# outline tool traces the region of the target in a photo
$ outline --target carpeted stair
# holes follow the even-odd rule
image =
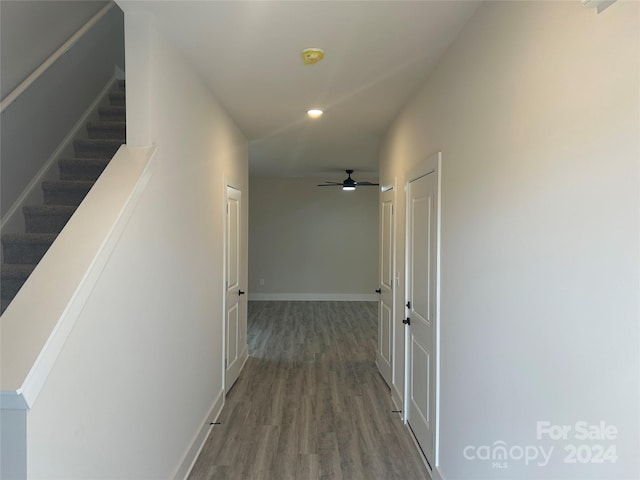
[[[108,104],[99,108],[99,120],[87,123],[86,128],[89,139],[79,139],[74,141],[74,158],[62,158],[58,160],[59,180],[42,182],[44,205],[33,205],[23,207],[25,223],[25,233],[3,234],[1,238],[3,253],[3,262],[0,267],[0,283],[1,313],[5,310],[77,208],[118,149],[126,140],[125,81],[118,81],[116,87],[109,95]]]

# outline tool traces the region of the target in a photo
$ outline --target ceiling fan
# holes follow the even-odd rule
[[[363,186],[378,186],[378,183],[373,183],[365,181],[363,182],[358,182],[351,178],[351,174],[355,171],[351,169],[347,169],[346,172],[348,174],[348,178],[347,178],[341,182],[331,182],[327,181],[323,184],[319,184],[316,186],[341,186],[343,190],[354,190],[358,187]]]

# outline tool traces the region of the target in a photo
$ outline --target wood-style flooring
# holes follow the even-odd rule
[[[302,479],[403,479],[430,479],[427,471],[406,428],[392,406],[389,389],[375,367],[377,327],[377,302],[249,302],[248,329],[249,358],[238,380],[229,393],[223,410],[189,476],[190,480],[219,479],[271,479],[275,480]]]

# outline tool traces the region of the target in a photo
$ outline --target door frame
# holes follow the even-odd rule
[[[409,184],[422,177],[432,173],[436,174],[436,263],[435,267],[436,297],[435,330],[436,328],[435,349],[435,421],[434,456],[432,468],[432,474],[439,465],[440,412],[440,337],[441,277],[441,190],[442,151],[438,151],[430,155],[407,173],[404,184],[405,200],[405,223],[404,227],[405,239],[405,258],[404,271],[405,277],[404,294],[406,303],[408,295],[409,275],[408,268],[410,252],[409,247],[410,239],[408,233],[410,222],[409,195]],[[403,417],[404,424],[408,423],[410,384],[410,327],[405,325],[404,329],[405,337],[405,371]],[[407,317],[407,307],[405,306],[404,311]]]

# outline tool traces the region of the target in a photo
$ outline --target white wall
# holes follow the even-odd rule
[[[368,187],[346,192],[339,188],[320,188],[315,186],[323,180],[316,178],[251,177],[250,184],[251,199],[250,206],[249,283],[251,299],[353,299],[376,298],[374,291],[377,287],[378,209],[378,188]],[[264,285],[260,285],[260,279],[264,279]]]
[[[381,158],[381,182],[404,184],[407,172],[435,151],[443,151],[442,184],[441,406],[440,473],[445,479],[517,478],[639,478],[639,309],[640,223],[639,207],[640,3],[619,1],[599,15],[579,2],[491,2],[481,6],[433,74],[392,125],[383,142]],[[463,457],[465,446],[493,445],[499,439],[511,445],[555,447],[548,466],[528,465],[511,457],[506,469],[492,468],[492,462]],[[568,443],[617,447],[618,462],[598,464],[563,464]],[[612,424],[619,432],[614,440],[577,441],[575,422]],[[567,440],[536,439],[537,420],[571,426]],[[398,195],[398,259],[404,258],[404,198]],[[398,306],[404,303],[402,284],[398,294]],[[402,351],[396,358],[396,368],[402,368]]]
[[[138,66],[127,74],[149,80],[128,84],[128,96],[148,95],[148,112],[132,112],[136,121],[150,121],[149,138],[157,147],[152,176],[63,349],[28,417],[28,478],[125,478],[148,479],[169,478],[185,470],[212,418],[220,407],[223,396],[222,359],[222,288],[224,188],[225,177],[247,192],[247,141],[191,67],[153,25],[136,16],[127,23],[127,62]],[[243,240],[243,257],[247,254],[246,236]],[[241,274],[246,280],[246,267]]]

